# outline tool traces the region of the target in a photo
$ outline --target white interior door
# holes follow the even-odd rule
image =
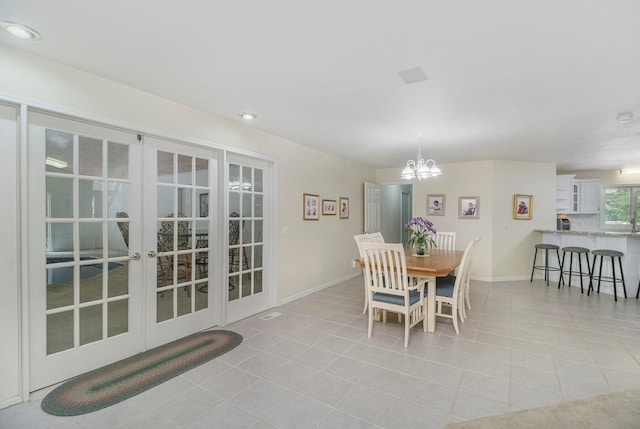
[[[365,182],[364,191],[365,219],[365,233],[379,232],[381,228],[380,219],[380,209],[381,187],[377,184]]]
[[[218,155],[216,151],[188,146],[145,136],[144,142],[145,176],[145,189],[153,192],[145,192],[144,207],[145,230],[146,316],[147,343],[149,347],[157,346],[218,324],[221,303],[224,296],[223,283],[218,266],[220,244],[218,229]]]
[[[35,390],[109,363],[143,350],[142,309],[142,261],[137,257],[141,251],[141,179],[140,170],[141,148],[134,134],[32,112],[29,116],[28,149],[28,221],[28,258],[30,390]],[[132,217],[123,223],[116,213],[126,212]],[[130,230],[127,236],[121,231]]]
[[[224,221],[227,247],[225,266],[227,290],[226,321],[228,323],[261,312],[274,305],[275,299],[275,286],[271,279],[273,274],[269,268],[275,266],[271,228],[272,194],[272,167],[270,163],[253,158],[232,154],[227,156],[226,169],[227,208]]]
[[[142,143],[136,134],[39,113],[30,113],[28,143],[28,212],[29,364],[30,391],[50,385],[217,324],[226,290],[220,285],[227,284],[216,260],[221,260],[218,225],[218,152],[151,138]]]

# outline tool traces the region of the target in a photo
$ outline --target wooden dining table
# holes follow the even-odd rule
[[[427,249],[424,256],[420,256],[416,254],[416,249],[405,249],[405,253],[407,266],[407,274],[412,277],[423,279],[427,279],[427,332],[435,333],[436,318],[435,314],[436,308],[436,303],[435,299],[436,291],[436,277],[442,277],[446,276],[460,265],[464,252],[438,249]],[[364,268],[364,259],[358,259],[360,266]]]

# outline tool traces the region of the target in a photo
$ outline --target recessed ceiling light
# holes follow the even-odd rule
[[[640,168],[636,168],[624,168],[620,169],[620,174],[636,174],[640,173]]]
[[[252,113],[246,112],[244,112],[239,114],[240,117],[245,120],[253,120],[257,118],[257,115]]]
[[[620,123],[627,123],[632,121],[634,117],[633,113],[629,112],[626,112],[618,114],[617,118],[617,122]]]
[[[0,28],[1,28],[14,36],[22,39],[33,40],[39,40],[43,38],[40,33],[33,29],[24,25],[8,21],[0,21]]]

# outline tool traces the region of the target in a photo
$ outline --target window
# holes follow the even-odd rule
[[[607,228],[616,228],[625,229],[631,226],[631,222],[632,218],[636,218],[639,212],[638,208],[638,193],[640,186],[612,186],[605,187],[604,198],[604,226]]]

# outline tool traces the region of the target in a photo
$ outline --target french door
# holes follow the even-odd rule
[[[27,168],[28,172],[28,254],[30,390],[35,390],[217,324],[222,290],[220,276],[216,276],[217,217],[217,152],[150,138],[145,141],[137,134],[34,112],[29,113]]]
[[[145,173],[144,183],[154,184],[145,188],[145,193],[155,185],[155,191],[145,196],[143,214],[145,224],[146,289],[146,339],[149,347],[154,347],[218,324],[219,304],[224,294],[221,284],[217,260],[219,244],[217,225],[218,201],[217,193],[218,185],[217,154],[210,150],[181,145],[148,136],[144,141],[145,164],[143,169]]]
[[[272,167],[270,163],[262,160],[229,153],[226,164],[226,178],[225,182],[227,198],[225,221],[228,243],[226,278],[228,286],[226,312],[226,321],[231,322],[265,310],[275,301],[271,278],[272,274],[269,268],[275,266],[273,259],[275,252],[269,251],[272,236],[270,214],[272,210]]]

